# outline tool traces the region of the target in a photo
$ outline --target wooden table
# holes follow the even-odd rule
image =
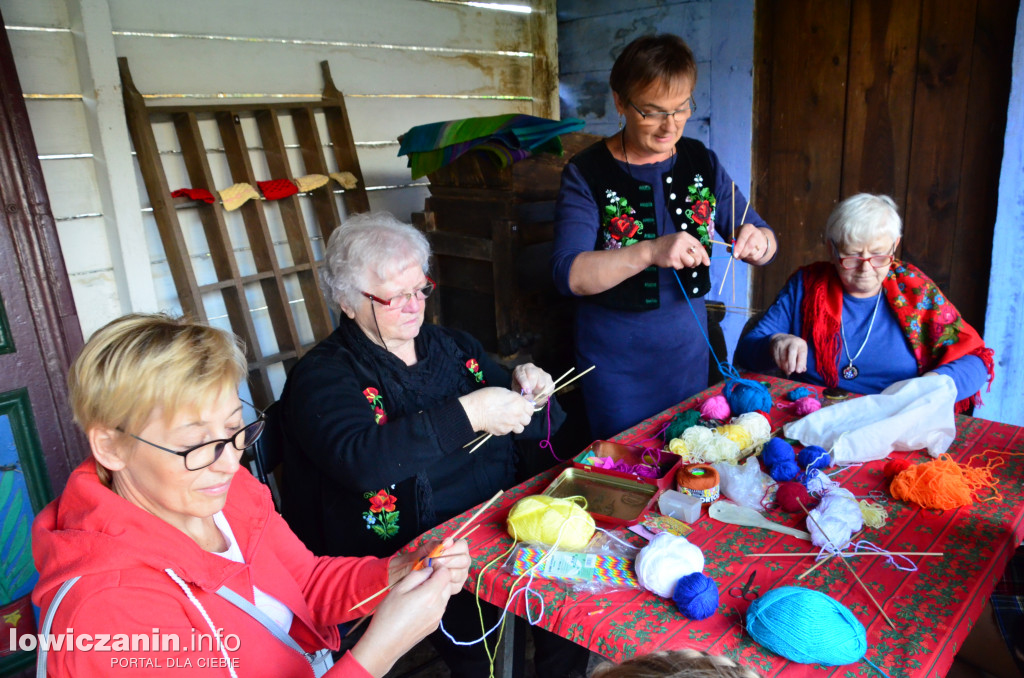
[[[879,557],[851,559],[851,564],[898,627],[892,630],[841,563],[832,560],[798,583],[796,578],[814,563],[812,557],[758,558],[748,554],[785,551],[808,552],[814,548],[807,542],[773,532],[721,524],[704,514],[688,538],[703,549],[706,561],[704,572],[715,580],[721,593],[718,614],[702,621],[690,621],[679,614],[672,602],[640,590],[595,594],[572,592],[556,582],[535,579],[531,588],[544,596],[544,616],[540,625],[615,661],[659,649],[693,648],[730,657],[768,676],[878,676],[865,662],[836,668],[792,663],[756,644],[740,627],[750,603],[727,595],[728,588],[745,583],[751,572],[757,570],[755,585],[761,595],[773,587],[799,585],[825,592],[845,604],[867,628],[868,658],[894,678],[945,676],[959,647],[976,621],[1024,531],[1024,429],[958,415],[956,439],[949,452],[959,462],[1000,459],[996,472],[1001,499],[940,513],[888,499],[889,520],[880,530],[867,529],[861,537],[891,551],[942,551],[945,557],[917,558],[917,572],[898,571]],[[560,465],[508,491],[478,519],[480,526],[470,537],[473,565],[466,587],[476,591],[480,569],[509,549],[512,543],[505,530],[505,519],[511,506],[522,497],[542,492],[565,465]],[[860,497],[878,489],[888,496],[881,461],[845,469],[833,478]],[[718,385],[618,435],[615,440],[633,443],[656,435],[674,415],[722,391]],[[478,591],[482,599],[504,608],[513,578],[494,564],[486,569]],[[453,531],[473,513],[471,509],[423,536],[436,539]],[[785,380],[762,378],[771,385],[776,403],[797,384]],[[770,519],[803,528],[803,518],[773,510]],[[770,414],[774,428],[793,418],[777,408]],[[929,460],[924,451],[899,454],[916,463]],[[524,603],[519,595],[509,611],[525,617]]]

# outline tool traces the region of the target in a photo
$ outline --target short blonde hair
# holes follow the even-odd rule
[[[142,428],[158,407],[167,420],[186,407],[205,405],[226,389],[236,389],[246,375],[246,360],[239,340],[233,334],[183,318],[176,318],[163,314],[130,314],[114,320],[94,333],[72,365],[68,377],[71,404],[75,420],[85,432],[98,425],[134,432]]]
[[[606,663],[599,666],[591,673],[591,678],[761,678],[760,674],[751,669],[741,666],[727,657],[711,655],[690,649],[671,651],[663,651],[635,657],[618,665]]]

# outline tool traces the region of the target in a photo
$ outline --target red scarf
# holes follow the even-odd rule
[[[966,322],[933,281],[912,264],[895,260],[883,283],[882,288],[889,305],[894,311],[918,365],[919,375],[967,355],[976,355],[984,362],[989,376],[988,383],[990,388],[994,373],[993,350],[986,348],[982,339],[975,329]],[[803,275],[804,295],[801,307],[802,324],[801,334],[814,352],[818,371],[826,386],[836,387],[838,383],[837,360],[841,346],[840,336],[843,299],[843,287],[832,262],[817,262],[800,269]],[[973,405],[981,404],[981,391],[956,403],[956,412],[963,412]]]

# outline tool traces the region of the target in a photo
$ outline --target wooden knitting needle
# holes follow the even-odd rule
[[[344,637],[346,637],[352,633],[362,625],[365,621],[371,617],[373,613],[369,613],[363,617],[347,631]],[[443,558],[451,557],[459,554],[446,554],[442,553],[428,558],[427,561],[427,565],[430,565],[429,561]],[[476,525],[462,536],[463,539],[467,539],[470,535],[480,527],[480,525]],[[425,561],[422,558],[417,564],[418,566]],[[414,567],[414,569],[423,569],[420,567]]]
[[[475,519],[503,494],[504,490],[500,490],[473,514],[468,521],[464,524],[449,537],[454,542],[462,531],[466,529]],[[398,584],[403,578],[389,585],[351,607],[350,612],[373,600],[382,595]],[[421,569],[422,565],[418,568],[414,565],[414,569]],[[416,565],[423,561],[421,560]]]
[[[865,552],[844,552],[838,555],[845,557],[880,556],[902,555],[900,556],[944,556],[944,552],[910,552],[906,551],[890,552],[886,551],[880,552],[875,552],[867,551]],[[820,555],[819,553],[779,552],[777,553],[763,553],[743,554],[749,557],[812,557]]]
[[[829,555],[816,563],[796,578],[801,581],[834,557],[834,553]],[[851,542],[855,541],[863,533],[863,529],[851,537]]]
[[[840,558],[840,560],[853,576],[876,607],[891,628],[896,629],[894,622],[890,619],[876,599],[857,574],[854,569],[845,558]],[[828,543],[835,551],[838,551],[827,534],[821,527],[798,498],[797,502],[805,512],[809,520],[817,527]]]
[[[467,443],[463,447],[463,449],[470,446],[484,438],[488,437],[489,434],[483,433],[477,437]],[[474,450],[476,449],[474,446]]]

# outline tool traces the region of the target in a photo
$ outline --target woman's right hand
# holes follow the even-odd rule
[[[521,433],[529,423],[534,413],[533,407],[525,397],[508,389],[497,387],[486,387],[460,397],[459,400],[463,407],[474,431],[480,431],[500,436],[510,433]]]
[[[397,660],[438,627],[451,593],[452,576],[443,565],[437,564],[433,567],[410,572],[388,594],[384,600],[377,608],[363,636],[351,650],[353,657],[372,675],[379,678],[387,674]]]
[[[645,241],[651,249],[650,264],[663,268],[681,269],[686,268],[694,268],[700,265],[710,265],[710,259],[705,249],[697,239],[685,232],[678,232],[660,236],[652,240]]]
[[[770,341],[772,356],[776,364],[786,375],[807,372],[807,361],[808,343],[803,339],[791,334],[778,333],[772,336]]]

